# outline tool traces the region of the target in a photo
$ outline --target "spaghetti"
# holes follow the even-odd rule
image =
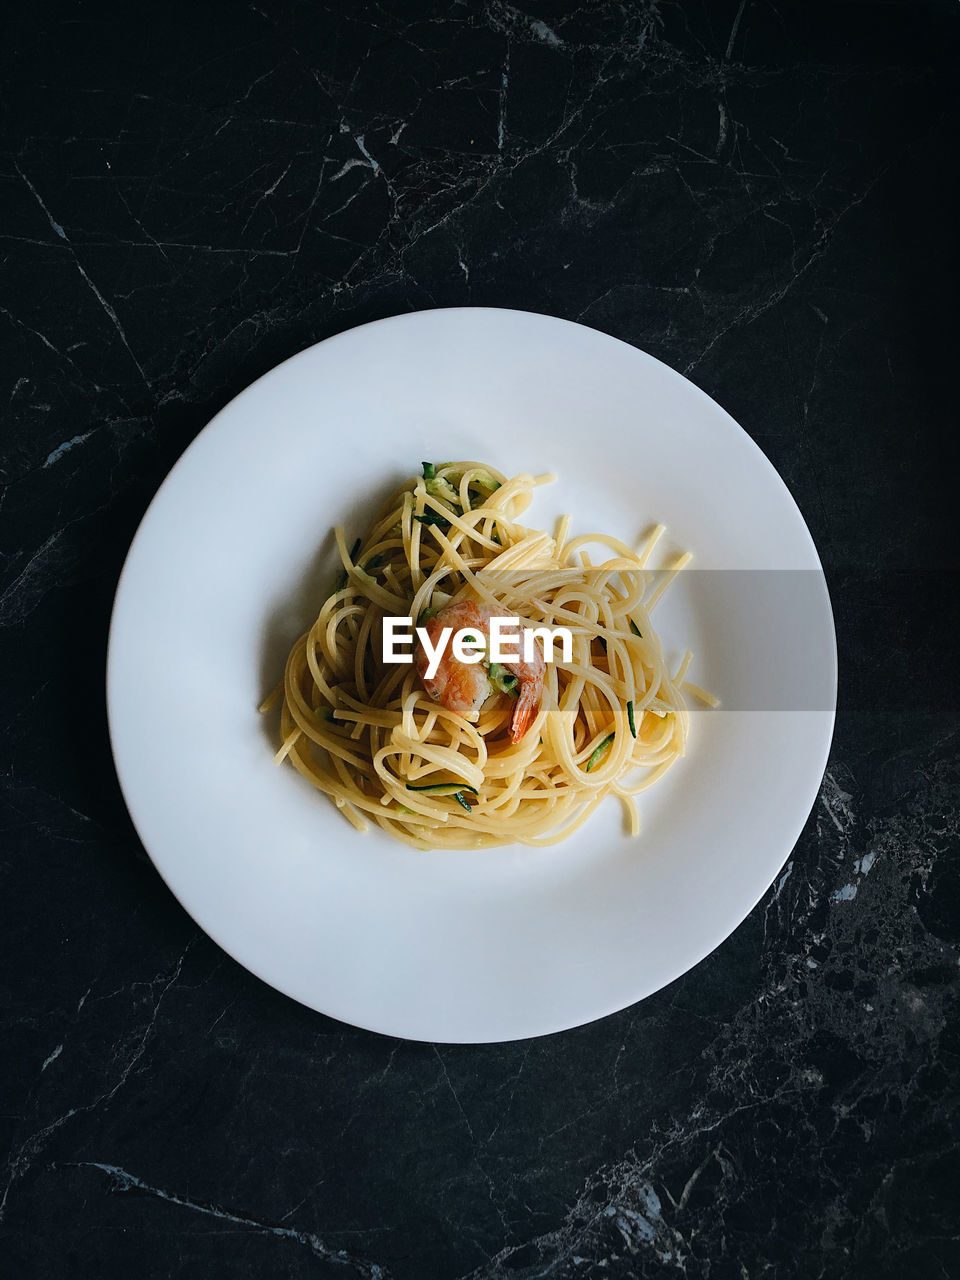
[[[688,655],[674,675],[667,667],[649,614],[670,579],[691,557],[681,557],[651,595],[648,561],[663,528],[655,528],[639,552],[605,533],[569,538],[569,516],[560,518],[553,535],[519,523],[536,488],[554,476],[503,475],[483,463],[456,462],[431,465],[391,496],[362,538],[349,549],[342,529],[334,530],[342,570],[314,623],[289,653],[283,680],[262,708],[281,702],[279,763],[286,758],[361,831],[371,822],[415,848],[477,848],[513,843],[544,846],[569,837],[611,793],[622,800],[632,835],[640,831],[636,796],[664,774],[685,751],[689,722],[683,694]],[[512,695],[507,681],[484,701],[473,722],[429,697],[414,665],[385,664],[380,636],[383,617],[401,615],[417,620],[465,600],[518,617],[524,626],[566,626],[573,636],[572,660],[546,663],[539,706],[519,741],[511,741]],[[587,547],[605,548],[603,561],[593,565]],[[714,702],[693,685],[687,691]]]

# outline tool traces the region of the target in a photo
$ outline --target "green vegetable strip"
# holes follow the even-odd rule
[[[590,772],[600,757],[614,741],[615,733],[611,733],[608,737],[603,740],[594,751],[591,756],[586,765],[586,772]]]
[[[630,619],[630,628],[633,633],[640,638],[643,638],[642,635],[633,619]]]
[[[627,703],[628,722],[630,730],[633,737],[636,738],[637,734],[634,715],[634,705],[632,700]]]
[[[450,527],[450,521],[439,514],[430,512],[419,515],[415,515],[413,518],[422,524],[436,526],[445,529]]]
[[[497,481],[492,475],[484,471],[479,471],[470,482],[470,487],[475,488],[483,494],[491,494],[501,487],[501,482]]]
[[[434,463],[424,461],[422,462],[423,478],[428,480],[436,478],[436,468]]]
[[[446,479],[438,477],[426,481],[426,491],[432,496],[450,504],[459,510],[459,493]]]
[[[423,786],[407,783],[406,788],[412,791],[453,797],[464,810],[471,813],[471,807],[464,797],[464,791],[476,795],[480,794],[476,789],[465,784],[451,783],[442,783],[422,785]]]
[[[510,672],[504,665],[490,662],[489,671],[490,680],[500,692],[511,693],[516,691],[519,682],[517,676]]]

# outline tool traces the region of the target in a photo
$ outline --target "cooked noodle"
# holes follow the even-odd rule
[[[682,689],[689,654],[675,675],[668,670],[648,613],[665,585],[649,595],[648,555],[664,530],[658,525],[639,552],[605,533],[568,538],[569,516],[559,520],[555,536],[518,523],[536,487],[555,477],[521,474],[508,479],[483,463],[437,464],[434,484],[419,478],[398,489],[351,551],[340,528],[334,530],[343,572],[308,632],[291,648],[282,683],[263,707],[282,699],[278,761],[285,759],[330,799],[357,829],[366,830],[370,820],[414,848],[475,848],[513,843],[548,845],[572,835],[611,792],[622,800],[631,833],[640,830],[635,796],[656,781],[684,752],[689,724]],[[521,741],[512,745],[508,731],[514,699],[506,692],[486,700],[475,724],[428,697],[413,664],[384,664],[381,645],[383,616],[411,616],[415,627],[423,612],[471,597],[531,625],[566,626],[573,635],[572,662],[547,662],[540,708]],[[586,547],[608,549],[602,564],[592,564]],[[446,795],[410,789],[452,783]],[[709,701],[710,695],[691,685],[689,691]]]

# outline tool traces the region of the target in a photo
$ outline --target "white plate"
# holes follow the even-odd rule
[[[117,590],[108,657],[108,718],[118,775],[134,824],[163,879],[201,927],[248,970],[306,1005],[353,1024],[401,1037],[452,1042],[497,1041],[563,1030],[627,1006],[677,978],[723,941],[756,904],[788,856],[816,797],[832,735],[836,690],[836,651],[831,610],[814,545],[798,510],[769,461],[729,416],[691,383],[653,358],[596,331],[550,317],[497,309],[451,309],[405,315],[360,327],[316,345],[267,373],[223,409],[187,450],[154,498],[133,543]],[[690,548],[700,569],[812,570],[807,575],[681,575],[655,614],[667,652],[696,651],[691,677],[724,697],[727,709],[694,715],[690,754],[642,800],[644,830],[639,840],[625,837],[619,804],[611,798],[576,837],[552,848],[422,853],[375,833],[359,835],[293,770],[272,765],[274,723],[257,715],[258,701],[279,677],[288,646],[313,618],[331,577],[331,525],[361,531],[373,502],[427,458],[487,459],[503,471],[558,472],[558,484],[540,490],[525,520],[542,528],[570,510],[575,532],[601,529],[634,541],[653,520],[667,523],[671,548]],[[804,672],[803,699],[779,703],[807,709],[737,709],[779,704],[763,690],[793,689]],[[807,582],[801,627],[792,616],[793,582]],[[761,581],[789,585],[760,593],[740,586]]]

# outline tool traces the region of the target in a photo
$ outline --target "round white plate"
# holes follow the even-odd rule
[[[452,1042],[498,1041],[563,1030],[625,1007],[676,979],[724,940],[756,904],[788,856],[816,797],[832,735],[836,692],[836,651],[831,610],[816,551],[798,509],[772,466],[737,424],[693,384],[655,359],[589,328],[533,313],[466,308],[408,314],[357,328],[305,350],[258,380],[221,411],[177,462],[142,521],[123,569],[112,618],[107,679],[110,732],[120,783],[135,826],[162,877],[203,930],[250,971],[304,1004],[355,1025],[406,1038]],[[259,717],[257,704],[279,677],[288,647],[314,618],[332,574],[331,525],[358,534],[385,491],[419,469],[420,459],[486,459],[506,473],[556,471],[559,483],[540,490],[524,521],[541,528],[569,510],[575,532],[606,530],[632,542],[656,520],[669,526],[665,551],[689,547],[701,572],[680,575],[654,614],[668,654],[696,653],[690,677],[724,699],[724,710],[694,713],[690,753],[641,800],[644,829],[637,840],[626,837],[619,803],[610,798],[575,837],[552,848],[423,853],[374,832],[361,836],[290,767],[273,767],[275,717]]]

